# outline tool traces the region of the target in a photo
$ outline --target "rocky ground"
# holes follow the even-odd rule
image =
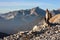
[[[2,39],[0,40],[60,40],[60,25],[53,26],[49,27],[43,27],[40,25],[34,27],[37,29],[32,28],[34,29],[30,31],[22,31],[12,35],[5,37]]]

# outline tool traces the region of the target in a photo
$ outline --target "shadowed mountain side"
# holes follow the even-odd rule
[[[1,38],[11,35],[9,34],[8,34],[0,32],[0,38]]]
[[[54,10],[50,11],[53,15],[60,14],[60,9],[56,9],[58,10]]]

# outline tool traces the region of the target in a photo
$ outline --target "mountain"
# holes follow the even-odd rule
[[[60,9],[54,10],[54,9],[50,12],[55,15],[56,14],[60,14]]]
[[[0,32],[2,32],[6,33],[11,34],[15,33],[19,31],[27,31],[28,29],[28,31],[32,29],[34,25],[38,24],[40,21],[41,23],[41,21],[45,15],[45,11],[42,9],[38,7],[35,7],[35,8],[23,10],[19,10],[10,12],[3,14],[0,15]]]

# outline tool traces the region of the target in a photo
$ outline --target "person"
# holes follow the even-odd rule
[[[48,27],[49,25],[50,27],[50,23],[49,20],[52,16],[52,14],[48,11],[50,10],[46,9],[45,21]]]

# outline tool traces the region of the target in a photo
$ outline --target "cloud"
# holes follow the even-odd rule
[[[38,5],[43,6],[41,5],[48,6],[52,6],[52,4],[40,2],[0,2],[0,6],[40,6]]]
[[[0,12],[3,13],[15,10],[24,9],[34,7],[38,6],[42,8],[51,7],[53,6],[53,4],[41,2],[0,2]]]

